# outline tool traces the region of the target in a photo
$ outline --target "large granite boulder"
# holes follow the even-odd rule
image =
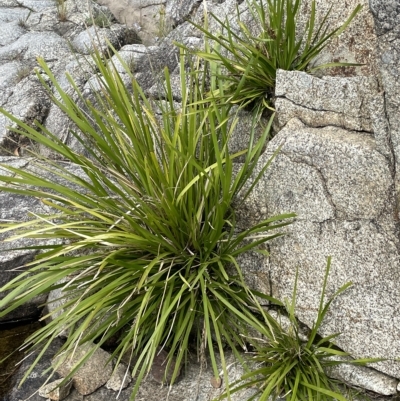
[[[388,157],[387,148],[390,142],[383,146],[379,131],[375,137],[374,127],[378,125],[373,112],[369,113],[365,105],[370,99],[379,97],[376,84],[365,78],[313,78],[297,72],[282,72],[278,74],[276,93],[277,118],[283,128],[269,144],[260,162],[260,169],[279,147],[279,152],[269,169],[247,203],[244,213],[260,217],[286,212],[296,212],[298,216],[293,224],[287,228],[287,235],[269,243],[270,257],[257,265],[248,264],[250,273],[256,277],[260,274],[269,278],[269,286],[273,295],[282,300],[291,297],[297,269],[299,275],[298,284],[297,317],[311,327],[315,320],[327,258],[332,255],[332,268],[328,283],[327,296],[331,296],[342,285],[350,281],[354,285],[334,301],[320,334],[342,333],[336,340],[337,344],[356,358],[380,357],[389,359],[374,365],[378,370],[400,379],[400,364],[393,359],[400,357],[400,348],[397,339],[400,334],[398,322],[400,311],[399,271],[400,249],[397,200],[393,176],[393,158]]]

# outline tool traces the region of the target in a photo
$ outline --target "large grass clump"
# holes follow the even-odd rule
[[[340,62],[320,64],[316,63],[317,58],[328,44],[330,40],[341,34],[347,27],[361,9],[361,5],[357,6],[343,24],[330,30],[328,19],[331,10],[317,24],[316,19],[316,1],[312,0],[310,13],[302,31],[299,21],[301,0],[246,0],[256,30],[243,22],[238,8],[237,11],[237,29],[228,18],[224,21],[214,14],[210,14],[220,28],[220,33],[211,32],[208,28],[207,15],[204,26],[193,24],[200,30],[210,42],[210,47],[206,50],[193,51],[203,59],[218,63],[224,67],[221,82],[225,82],[225,90],[220,101],[253,107],[260,111],[265,107],[271,108],[271,99],[274,93],[277,69],[307,71],[311,72],[318,69],[339,66],[350,66],[358,64]],[[220,97],[221,93],[216,89],[211,96]]]
[[[0,166],[7,172],[0,176],[0,190],[38,198],[52,211],[41,215],[32,213],[27,222],[1,223],[1,233],[13,232],[8,241],[27,238],[37,240],[38,255],[19,276],[0,289],[8,294],[0,300],[1,317],[40,294],[46,294],[55,289],[62,289],[64,306],[53,311],[53,320],[26,340],[27,345],[40,351],[39,358],[58,334],[66,330],[70,334],[58,354],[66,355],[78,345],[94,340],[92,352],[117,335],[118,345],[112,357],[119,360],[124,353],[131,355],[131,370],[136,379],[132,399],[161,347],[168,351],[168,366],[176,356],[172,382],[176,379],[180,365],[185,363],[191,343],[196,344],[209,355],[215,377],[219,376],[217,354],[225,367],[224,350],[226,345],[236,353],[246,345],[243,335],[249,327],[260,331],[271,317],[260,318],[259,307],[254,293],[246,285],[237,261],[238,256],[279,235],[277,231],[293,214],[275,216],[243,231],[237,229],[232,202],[241,190],[241,199],[245,199],[265,170],[265,166],[252,184],[248,183],[264,146],[271,123],[257,142],[252,129],[248,151],[229,154],[228,143],[236,122],[228,125],[229,104],[216,106],[211,99],[205,101],[206,87],[223,92],[223,85],[218,85],[218,73],[207,64],[202,70],[194,61],[190,71],[185,70],[186,60],[181,54],[181,81],[182,103],[179,107],[174,104],[168,69],[165,73],[165,92],[161,101],[150,101],[133,78],[129,89],[112,63],[96,52],[91,56],[98,73],[91,101],[85,98],[72,79],[67,77],[79,101],[64,91],[44,61],[38,60],[44,76],[37,74],[53,100],[77,127],[73,133],[84,151],[78,154],[40,124],[33,128],[1,109],[2,113],[19,126],[12,130],[57,153],[58,162],[34,155],[39,167],[34,173],[5,165]],[[245,155],[245,162],[234,167],[234,158]],[[71,165],[79,166],[80,171],[69,169]]]

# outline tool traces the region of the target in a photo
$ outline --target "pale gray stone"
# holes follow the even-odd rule
[[[123,364],[119,364],[118,366],[113,372],[106,384],[106,388],[115,391],[120,391],[120,390],[125,388],[131,383],[132,379],[130,370]]]
[[[286,228],[287,235],[269,243],[270,257],[260,269],[269,276],[273,296],[280,299],[291,298],[297,268],[299,272],[297,307],[297,317],[310,327],[315,322],[327,257],[332,255],[332,268],[326,295],[330,296],[342,285],[352,280],[353,286],[335,300],[321,330],[322,335],[342,333],[335,341],[343,349],[356,358],[379,357],[390,359],[373,365],[379,370],[389,375],[400,378],[400,366],[393,361],[393,357],[400,354],[400,348],[394,339],[400,335],[398,322],[400,298],[398,287],[399,243],[397,224],[395,219],[396,209],[390,163],[378,150],[373,137],[369,134],[352,132],[333,127],[319,129],[306,127],[293,119],[270,143],[259,164],[260,169],[276,149],[282,147],[271,166],[240,213],[248,224],[250,215],[253,219],[286,212],[297,212],[296,222]]]
[[[37,78],[24,77],[20,82],[14,84],[12,91],[8,92],[8,96],[2,106],[15,116],[30,126],[34,125],[35,120],[40,123],[44,121],[50,107],[50,100],[44,88]],[[14,154],[15,150],[20,147],[29,145],[29,141],[25,140],[15,133],[10,131],[8,127],[15,127],[15,123],[10,120],[4,115],[0,113],[0,144],[2,148],[2,152],[8,152],[8,154]]]
[[[18,61],[13,61],[5,64],[0,64],[0,105],[4,106],[7,102],[9,98],[12,94],[16,83],[18,79],[18,72],[26,67],[22,62]],[[29,71],[28,75],[31,73]]]
[[[15,41],[26,32],[25,28],[21,26],[18,22],[20,21],[25,21],[25,19],[23,15],[21,15],[19,21],[14,20],[10,22],[6,23],[2,23],[0,26],[0,46],[4,46],[9,44]]]
[[[73,385],[78,392],[83,395],[91,394],[100,387],[107,383],[111,376],[112,372],[112,366],[109,360],[110,354],[101,349],[97,349],[91,356],[89,360],[84,363],[72,376]],[[52,361],[52,365],[61,376],[65,377],[71,372],[73,368],[86,354],[90,352],[94,345],[91,343],[85,343],[84,345],[77,347],[71,355],[61,355]]]
[[[397,166],[400,160],[400,83],[399,79],[400,73],[400,22],[400,4],[396,1],[370,0],[370,7],[374,16],[377,33],[379,59],[378,63],[384,94],[386,125],[386,134],[390,142],[395,161],[393,168],[397,193],[400,194],[400,176]],[[385,127],[384,119],[382,117],[380,126]]]
[[[0,48],[0,63],[16,60],[25,60],[34,61],[38,56],[43,57],[47,62],[58,60],[70,54],[70,50],[67,41],[54,32],[28,32],[15,41],[8,45]]]
[[[12,21],[25,20],[29,14],[29,10],[28,9],[20,8],[15,2],[7,4],[5,3],[0,3],[0,20],[1,24],[6,24],[12,22]],[[3,41],[6,38],[2,38]]]
[[[230,124],[235,123],[234,128],[228,143],[229,152],[233,154],[237,152],[242,151],[249,148],[250,142],[251,131],[254,131],[254,145],[264,133],[269,123],[269,118],[262,116],[256,121],[252,112],[250,111],[238,108],[238,106],[233,106],[230,112]],[[235,159],[234,162],[243,162],[246,156],[244,155]]]
[[[336,379],[353,387],[357,387],[372,391],[377,394],[388,396],[397,394],[397,387],[399,383],[399,380],[367,367],[354,365],[350,363],[342,363],[338,365],[330,367],[327,371],[329,377]],[[343,361],[350,360],[352,358],[338,357],[333,357],[330,359]]]
[[[18,0],[18,5],[27,9],[34,12],[40,12],[46,10],[46,9],[55,7],[54,0]]]
[[[370,115],[370,99],[378,95],[378,85],[376,79],[369,77],[328,77],[318,78],[304,72],[278,70],[276,79],[275,104],[278,124],[282,128],[291,118],[297,118],[307,125],[314,127],[322,127],[330,125],[336,126],[351,130],[372,132],[372,123]]]
[[[165,9],[167,16],[173,20],[175,24],[180,23],[189,18],[190,18],[197,9],[201,4],[203,0],[170,0],[166,2],[166,9]]]
[[[112,28],[101,28],[93,26],[87,29],[76,36],[72,43],[73,46],[76,51],[81,54],[89,54],[94,51],[95,47],[102,52],[106,52],[109,46],[107,42],[108,42],[117,50],[123,46],[125,41],[124,37],[126,28],[121,25],[112,25]]]
[[[41,387],[39,390],[39,395],[44,398],[47,398],[51,400],[60,401],[66,398],[69,394],[71,390],[72,386],[72,380],[68,381],[67,383],[61,384],[65,379],[58,379]]]
[[[320,71],[325,75],[350,76],[359,75],[368,76],[377,75],[378,71],[377,64],[378,55],[377,48],[377,40],[374,23],[373,16],[369,9],[369,0],[325,0],[316,2],[316,14],[315,23],[317,27],[321,22],[323,17],[331,10],[327,21],[327,25],[330,30],[342,25],[358,4],[362,5],[362,10],[342,34],[337,38],[331,40],[318,58],[314,64],[319,64],[342,61],[346,62],[363,64],[359,67],[333,68]],[[299,12],[299,23],[300,27],[304,27],[305,21],[310,14],[312,0],[303,0],[301,3],[301,8]]]
[[[111,59],[117,71],[121,74],[126,73],[125,68],[121,63],[120,59],[122,59],[130,69],[132,73],[136,71],[143,62],[143,58],[146,58],[147,60],[151,59],[152,54],[156,53],[158,49],[156,46],[145,46],[141,44],[130,44],[122,47],[118,53],[118,56],[114,55]]]
[[[10,233],[0,235],[1,246],[0,261],[0,288],[20,274],[26,264],[32,261],[37,253],[34,249],[16,250],[12,248],[18,248],[34,246],[38,246],[38,240],[34,239],[20,239],[16,241],[7,241]],[[27,221],[30,217],[30,213],[40,214],[49,213],[49,211],[43,203],[39,199],[32,197],[9,193],[5,191],[0,191],[0,222],[20,222]],[[26,304],[18,308],[1,319],[3,321],[22,319],[37,318],[39,315],[47,298],[47,294],[42,294]],[[50,180],[54,181],[62,182],[62,180],[51,173],[41,165],[35,165],[35,161],[31,159],[12,157],[0,157],[0,163],[9,166],[33,172],[46,177]],[[71,172],[82,175],[80,168],[74,165],[65,164],[65,168]],[[1,166],[0,174],[7,176],[15,174]],[[54,244],[54,241],[48,241],[47,244]]]

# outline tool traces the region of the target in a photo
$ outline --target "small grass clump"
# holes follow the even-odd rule
[[[33,249],[41,251],[33,262],[26,264],[27,270],[0,290],[8,293],[0,301],[0,317],[36,296],[61,288],[66,305],[54,312],[53,320],[27,339],[26,344],[43,352],[60,332],[67,330],[71,334],[58,353],[66,357],[76,346],[92,341],[95,350],[117,335],[119,344],[111,357],[119,361],[128,351],[132,352],[131,372],[136,379],[132,400],[160,347],[168,352],[167,370],[175,357],[176,363],[172,375],[172,383],[186,359],[191,344],[197,344],[209,355],[215,377],[220,377],[216,354],[220,355],[224,369],[224,382],[228,383],[224,354],[227,345],[241,358],[239,350],[246,346],[244,335],[249,327],[260,331],[271,317],[260,318],[256,293],[247,287],[237,260],[238,256],[278,236],[277,230],[284,225],[293,214],[275,216],[245,230],[238,230],[232,202],[240,190],[244,200],[265,170],[265,166],[252,184],[245,185],[251,177],[265,143],[272,121],[257,142],[252,129],[248,150],[233,154],[228,153],[228,141],[236,124],[227,124],[231,105],[218,107],[204,98],[206,82],[218,90],[217,72],[181,57],[181,83],[182,103],[178,110],[175,105],[167,69],[164,101],[150,101],[133,78],[130,92],[110,60],[104,61],[99,51],[92,55],[98,74],[94,101],[86,100],[70,77],[70,81],[84,107],[63,90],[44,61],[38,61],[48,80],[37,74],[55,103],[77,125],[72,133],[84,149],[84,154],[74,152],[55,135],[39,124],[32,128],[4,110],[0,111],[22,128],[15,131],[57,153],[62,163],[42,158],[36,173],[1,165],[8,173],[0,176],[1,190],[38,198],[53,211],[46,214],[31,214],[30,219],[22,223],[2,222],[0,233],[13,233],[8,241],[29,237],[38,241]],[[71,164],[80,167],[81,174],[72,172],[66,167]],[[234,159],[245,156],[244,163],[234,167]],[[129,75],[129,67],[120,59]],[[191,64],[190,73],[184,68]],[[53,179],[45,177],[51,172]]]
[[[96,16],[94,17],[87,18],[85,22],[87,26],[92,26],[94,25],[101,28],[107,28],[111,26],[111,18],[104,13],[102,12],[98,12]]]
[[[23,17],[19,18],[18,21],[18,26],[20,26],[22,28],[26,29],[28,28],[28,24],[27,22],[32,12],[31,9],[28,14],[25,18]]]
[[[335,334],[325,337],[321,337],[317,334],[333,300],[351,286],[350,282],[339,288],[331,298],[325,301],[326,287],[331,265],[331,258],[328,258],[316,320],[308,334],[308,340],[304,341],[295,313],[297,290],[298,273],[297,271],[293,292],[292,299],[286,302],[286,310],[290,323],[290,327],[283,330],[276,321],[271,321],[271,325],[261,332],[260,339],[249,339],[254,349],[252,361],[260,367],[244,375],[239,382],[232,385],[230,395],[246,387],[256,387],[259,391],[247,401],[255,400],[265,401],[282,397],[289,401],[313,400],[328,401],[348,401],[342,394],[345,387],[339,386],[339,382],[328,377],[329,368],[342,364],[353,364],[362,365],[383,360],[377,358],[355,359],[348,359],[349,354],[342,351],[334,345],[333,340],[340,334]],[[221,397],[226,398],[226,394]]]
[[[57,17],[60,22],[64,22],[67,21],[67,11],[66,0],[55,0],[57,9]]]
[[[340,26],[334,29],[329,29],[328,22],[330,11],[325,15],[320,24],[316,26],[316,4],[315,0],[311,4],[311,11],[303,33],[299,32],[298,20],[301,0],[246,0],[250,11],[257,26],[259,33],[255,34],[242,20],[237,9],[238,31],[234,29],[228,19],[222,21],[218,16],[211,14],[212,18],[217,22],[221,29],[221,33],[213,33],[208,30],[207,17],[205,25],[201,26],[193,23],[215,46],[208,51],[195,51],[197,55],[206,60],[219,63],[225,70],[222,76],[223,80],[226,84],[223,100],[244,106],[251,106],[259,109],[271,107],[270,101],[274,93],[276,74],[277,69],[305,71],[313,71],[323,68],[356,65],[349,63],[331,63],[313,66],[312,64],[331,39],[341,34],[347,27],[361,9],[361,5],[357,6],[345,22]],[[214,92],[212,96],[219,96],[218,92]]]
[[[15,83],[18,83],[24,79],[29,76],[32,70],[29,66],[22,66],[18,68],[17,71],[15,78]]]
[[[167,16],[165,6],[161,5],[158,11],[154,17],[157,21],[156,23],[157,29],[157,37],[160,39],[165,38],[171,30],[172,28]]]

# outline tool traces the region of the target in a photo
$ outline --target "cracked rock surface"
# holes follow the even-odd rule
[[[374,17],[376,27],[379,59],[378,64],[384,92],[385,106],[385,111],[387,119],[387,129],[395,159],[395,166],[400,162],[400,82],[399,78],[400,74],[400,5],[399,1],[370,0],[370,7]],[[400,178],[398,169],[395,170],[396,188],[397,193],[399,193],[400,187]]]
[[[316,317],[327,257],[332,255],[332,265],[326,296],[331,296],[340,286],[350,281],[354,284],[335,300],[321,330],[322,335],[342,333],[334,342],[356,358],[379,357],[390,359],[373,365],[379,370],[391,376],[400,378],[400,365],[392,360],[400,353],[400,347],[396,339],[400,334],[398,320],[400,315],[399,262],[400,248],[396,215],[397,209],[390,161],[378,151],[374,137],[367,133],[356,132],[330,126],[323,128],[308,127],[296,119],[292,119],[269,144],[259,163],[260,169],[276,149],[282,147],[271,166],[247,202],[246,213],[252,215],[262,212],[259,218],[286,212],[296,212],[298,216],[293,224],[286,228],[287,235],[269,243],[270,257],[263,262],[260,272],[269,274],[272,295],[282,300],[291,297],[297,268],[299,272],[297,307],[297,318],[311,327]],[[251,273],[257,277],[257,270]]]
[[[328,77],[318,78],[304,72],[278,70],[276,79],[275,106],[279,126],[283,127],[291,118],[300,118],[307,125],[313,127],[335,126],[356,131],[363,131],[372,133],[373,129],[369,107],[371,98],[378,96],[378,85],[377,80],[371,77]]]

